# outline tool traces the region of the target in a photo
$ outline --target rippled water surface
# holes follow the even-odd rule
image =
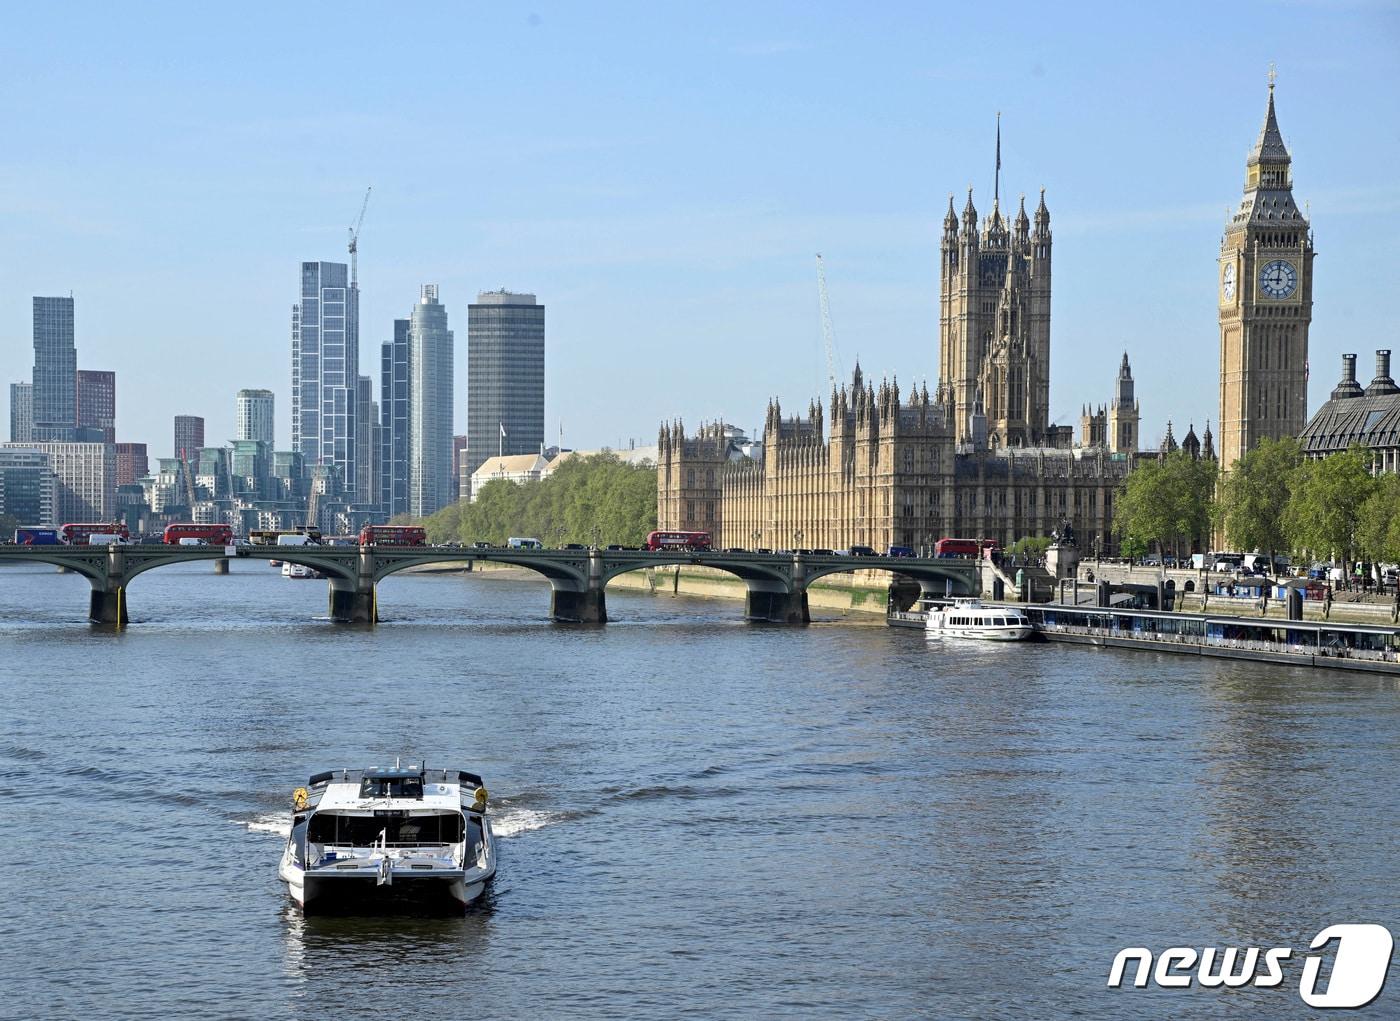
[[[1291,945],[1300,949],[1327,923],[1373,921],[1398,929],[1396,836],[1400,698],[1392,679],[1048,645],[927,644],[920,633],[835,621],[794,629],[743,624],[737,604],[609,593],[610,625],[587,629],[549,624],[547,585],[447,575],[395,576],[379,588],[384,624],[369,630],[325,621],[326,585],[239,563],[227,578],[199,565],[144,574],[129,590],[132,626],[120,634],[87,625],[85,581],[46,570],[0,569],[0,657],[5,725],[0,741],[2,1015],[20,1017],[285,1018],[638,1017],[1300,1017],[1296,969],[1281,990],[1106,990],[1108,965],[1123,946]],[[318,769],[383,763],[400,754],[481,771],[493,795],[501,871],[485,903],[456,919],[300,919],[275,877],[289,792]],[[1375,1009],[1400,1013],[1400,981]]]

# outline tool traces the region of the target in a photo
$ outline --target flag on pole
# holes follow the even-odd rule
[[[502,423],[498,423],[500,431],[500,435],[503,439],[507,436],[507,432],[504,427],[503,422]]]

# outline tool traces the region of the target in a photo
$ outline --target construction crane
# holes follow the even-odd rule
[[[357,287],[357,255],[358,239],[372,189],[370,186],[366,191],[359,213],[354,225],[348,228],[349,234],[348,250],[351,262],[351,288]]]
[[[834,335],[829,308],[829,302],[822,255],[817,252],[816,260],[819,290],[819,299],[821,320],[829,385],[835,390],[838,374],[837,359]]]

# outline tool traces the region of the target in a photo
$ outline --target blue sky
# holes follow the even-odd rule
[[[1245,158],[1263,119],[1269,61],[1278,63],[1278,116],[1294,159],[1295,196],[1310,204],[1317,249],[1309,408],[1326,398],[1343,351],[1357,351],[1366,377],[1375,347],[1400,347],[1394,301],[1400,242],[1400,5],[1391,1],[1139,5],[727,4],[479,4],[125,5],[12,6],[0,39],[0,342],[5,382],[30,374],[30,295],[75,293],[80,367],[118,370],[118,440],[149,442],[153,457],[170,455],[172,415],[205,414],[210,442],[233,435],[233,391],[266,386],[278,393],[278,447],[289,444],[289,317],[301,259],[345,259],[346,228],[373,184],[361,245],[362,366],[377,366],[378,346],[427,282],[437,282],[457,336],[458,431],[464,431],[466,306],[482,288],[533,290],[548,307],[547,434],[579,447],[653,440],[663,416],[759,425],[769,395],[795,411],[826,386],[813,253],[824,253],[840,362],[935,385],[937,368],[937,240],[949,193],[974,186],[980,212],[990,207],[995,112],[1003,111],[1003,193],[1046,191],[1055,239],[1051,394],[1054,417],[1077,424],[1080,404],[1107,400],[1121,350],[1131,353],[1148,442],[1217,414],[1216,258],[1226,213],[1241,197]]]

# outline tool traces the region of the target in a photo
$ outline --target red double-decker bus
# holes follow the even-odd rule
[[[173,545],[190,545],[194,544],[215,545],[231,545],[234,541],[232,528],[227,524],[172,523],[165,528],[163,534],[163,543]],[[182,542],[182,540],[194,540],[198,542]]]
[[[70,523],[62,525],[59,530],[59,535],[62,542],[74,545],[88,545],[90,536],[97,534],[108,535],[118,535],[123,542],[129,540],[129,531],[125,525],[117,522],[105,523]]]
[[[425,529],[421,526],[375,525],[365,525],[359,533],[359,545],[402,546],[419,547],[427,545]]]
[[[704,531],[652,531],[647,536],[643,548],[649,551],[672,550],[711,551],[711,534]]]
[[[934,548],[934,556],[938,558],[970,558],[989,557],[1001,547],[994,539],[966,539],[944,538],[937,541]]]

